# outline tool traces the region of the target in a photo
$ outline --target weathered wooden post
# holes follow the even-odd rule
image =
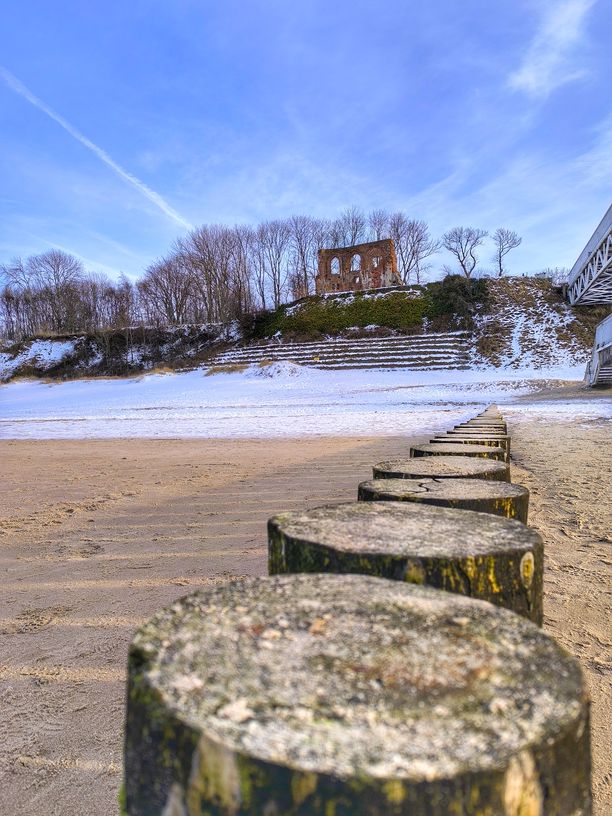
[[[519,522],[493,515],[398,501],[361,501],[320,507],[304,511],[277,515],[268,521],[269,559],[269,574],[310,572],[358,573],[428,585],[451,592],[464,594],[508,608],[541,624],[542,618],[543,544],[538,533]]]
[[[498,430],[504,433],[507,433],[507,426],[505,422],[498,422],[490,420],[486,421],[482,420],[468,420],[470,421],[454,426],[458,429],[464,429],[468,428],[486,430]]]
[[[492,435],[484,436],[480,435],[460,434],[451,431],[444,434],[439,434],[429,441],[434,444],[444,444],[448,443],[453,444],[486,445],[493,447],[500,447],[504,449],[506,462],[510,462],[510,437],[506,435]]]
[[[461,428],[457,427],[445,433],[451,434],[481,436],[485,437],[492,436],[490,437],[499,436],[510,436],[503,431],[496,429],[491,430],[483,428],[471,428],[473,427]]]
[[[555,641],[520,616],[462,596],[365,576],[316,575],[250,579],[204,590],[182,599],[158,614],[135,634],[129,653],[125,758],[126,803],[128,816],[332,816],[447,816],[457,814],[588,816],[591,812],[588,699],[579,665]]]
[[[529,491],[524,486],[497,481],[487,481],[476,479],[440,479],[430,478],[417,480],[395,479],[377,479],[360,483],[358,489],[358,499],[362,501],[407,501],[488,513],[527,523],[528,517]]]
[[[510,469],[506,463],[492,460],[461,456],[431,456],[433,457],[399,458],[378,463],[373,468],[373,479],[395,479],[450,478],[489,479],[506,482],[510,482]]]
[[[480,458],[487,458],[502,461],[506,461],[506,454],[504,449],[496,446],[478,445],[474,444],[466,445],[459,442],[450,443],[432,443],[417,445],[410,448],[410,453],[412,457],[435,456],[468,456]]]

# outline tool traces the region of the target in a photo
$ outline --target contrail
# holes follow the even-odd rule
[[[66,120],[33,94],[29,89],[7,70],[0,66],[0,76],[11,90],[21,96],[56,122],[75,139],[87,148],[122,179],[135,188],[169,217],[186,229],[193,229],[193,225],[175,210],[157,193],[140,180],[117,164],[106,152],[88,139]]]

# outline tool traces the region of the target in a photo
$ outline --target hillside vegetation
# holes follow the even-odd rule
[[[478,279],[472,281],[452,275],[439,282],[406,288],[310,297],[246,319],[242,327],[185,326],[163,329],[141,327],[83,335],[32,338],[0,350],[0,382],[24,375],[57,379],[84,376],[121,376],[164,368],[178,369],[200,367],[221,350],[238,343],[323,341],[328,337],[359,337],[420,334],[465,330],[469,331],[473,367],[528,368],[587,364],[596,324],[610,311],[605,307],[570,307],[548,279],[522,278]]]
[[[219,327],[185,326],[165,329],[141,327],[128,328],[123,330],[106,330],[94,333],[51,336],[38,336],[21,342],[0,346],[0,382],[19,377],[43,377],[51,379],[65,379],[86,376],[124,376],[157,368],[192,368],[205,362],[209,355],[230,339],[231,333],[220,331]]]
[[[471,316],[478,307],[485,308],[488,301],[488,283],[485,279],[471,280],[458,276],[450,276],[439,282],[399,289],[341,293],[334,295],[312,296],[255,317],[250,333],[255,338],[267,338],[280,335],[287,340],[317,340],[330,335],[336,335],[361,329],[385,329],[407,334],[420,333],[424,330],[439,331],[457,328],[469,328],[472,324]]]

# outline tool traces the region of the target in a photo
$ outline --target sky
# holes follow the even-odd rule
[[[77,255],[93,271],[136,278],[190,228],[206,223],[255,223],[298,213],[333,218],[348,206],[399,211],[426,221],[436,237],[456,225],[517,230],[524,243],[507,258],[512,274],[531,274],[546,267],[571,266],[612,201],[612,3],[607,0],[328,0],[111,0],[99,4],[76,0],[3,0],[0,10],[0,262],[57,247]],[[490,243],[482,250],[481,267],[492,268]],[[452,260],[442,252],[434,260],[435,269]]]

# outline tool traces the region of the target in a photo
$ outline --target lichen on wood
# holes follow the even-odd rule
[[[431,443],[438,444],[442,444],[449,443],[453,444],[486,445],[492,447],[500,447],[504,449],[506,462],[510,462],[510,437],[506,435],[493,435],[487,436],[464,434],[460,434],[452,431],[445,434],[438,435],[430,440]]]
[[[250,579],[196,592],[162,611],[136,633],[129,652],[125,766],[127,812],[132,816],[382,816],[445,816],[455,814],[588,816],[590,809],[588,700],[579,666],[554,640],[517,615],[457,595],[363,576],[316,575]]]
[[[400,458],[384,461],[376,464],[373,468],[373,479],[380,479],[457,478],[474,478],[510,482],[510,469],[506,463],[491,460],[460,456],[436,456],[434,457]]]
[[[423,584],[485,600],[512,610],[542,624],[543,543],[538,533],[519,522],[489,514],[397,501],[370,502],[366,501],[327,506],[274,516],[268,523],[269,558],[268,566],[270,574],[293,573],[360,573],[396,580]],[[523,559],[526,554],[529,562],[526,572]]]
[[[500,461],[506,461],[506,453],[503,448],[483,445],[467,445],[460,442],[450,443],[432,443],[417,445],[410,448],[411,456],[417,457],[428,456],[468,456],[482,458],[488,458]]]
[[[358,499],[364,501],[408,501],[495,514],[507,518],[516,519],[526,524],[528,519],[529,490],[523,486],[497,481],[486,481],[475,479],[391,479],[382,479],[366,481],[359,484],[358,491]]]

